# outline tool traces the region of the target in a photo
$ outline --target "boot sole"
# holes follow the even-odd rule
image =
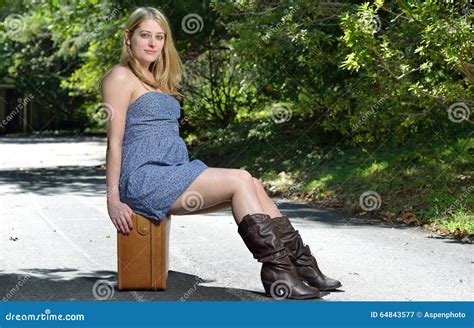
[[[338,288],[342,287],[342,285],[340,282],[338,285],[334,286],[332,286],[324,288],[320,288],[316,286],[314,286],[310,284],[305,280],[306,283],[311,286],[320,290],[321,291],[333,291],[337,289]]]
[[[327,292],[321,292],[317,294],[319,295],[317,296],[293,296],[288,298],[288,299],[301,300],[312,299],[316,298],[320,298],[329,294],[331,293]]]

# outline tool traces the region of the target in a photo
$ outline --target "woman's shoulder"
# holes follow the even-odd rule
[[[109,89],[107,88],[125,90],[130,90],[130,93],[134,89],[135,81],[134,75],[132,71],[127,67],[121,64],[117,64],[110,69],[103,77],[101,83],[101,89],[104,90],[104,88]]]
[[[125,81],[130,81],[132,77],[133,78],[134,74],[133,73],[128,67],[120,64],[118,64],[114,66],[104,75],[104,80],[112,81],[122,83]]]

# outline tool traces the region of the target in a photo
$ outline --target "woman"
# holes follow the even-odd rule
[[[175,47],[167,19],[159,10],[149,7],[137,8],[131,15],[124,32],[124,40],[120,63],[112,68],[103,79],[101,87],[103,102],[112,113],[111,118],[107,123],[108,133],[107,158],[107,202],[109,216],[119,233],[128,234],[133,227],[131,218],[134,212],[152,219],[161,220],[168,216],[211,212],[230,207],[244,242],[255,258],[262,262],[261,279],[267,294],[297,299],[317,298],[327,294],[326,290],[331,290],[341,286],[339,281],[328,278],[321,273],[308,247],[304,245],[298,232],[294,230],[287,217],[283,216],[266,193],[260,181],[244,170],[209,167],[200,160],[189,161],[186,145],[179,134],[180,105],[176,98],[181,96],[177,91],[182,73],[182,64]],[[187,205],[197,199],[199,207]]]

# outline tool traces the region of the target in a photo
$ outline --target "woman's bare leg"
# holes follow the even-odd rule
[[[167,214],[172,215],[184,215],[219,204],[226,201],[231,201],[234,219],[238,225],[246,214],[264,213],[262,206],[260,203],[253,179],[250,173],[244,170],[236,169],[215,168],[211,167],[201,173],[196,179],[176,201],[171,207]]]
[[[282,216],[282,213],[281,213],[276,205],[268,195],[261,181],[262,180],[256,179],[258,178],[253,178],[254,183],[257,193],[260,202],[263,208],[264,213],[269,215],[271,218],[280,217]]]
[[[259,201],[263,208],[263,213],[270,215],[273,218],[282,216],[282,214],[279,210],[275,203],[271,200],[263,186],[262,181],[254,177],[253,180],[256,190]],[[232,200],[228,200],[217,204],[188,213],[189,215],[203,214],[216,212],[225,209],[231,208],[232,204]]]
[[[200,214],[204,214],[216,212],[225,209],[231,208],[232,204],[233,203],[229,200],[206,208],[189,213],[189,215]]]
[[[268,195],[261,181],[254,177],[253,179],[254,183],[261,206],[262,205],[264,213],[269,215],[273,218],[282,216],[282,214],[279,210],[277,206]],[[221,210],[230,208],[232,205],[232,201],[226,201],[221,203],[189,213],[190,215],[199,214],[203,214],[216,212]]]

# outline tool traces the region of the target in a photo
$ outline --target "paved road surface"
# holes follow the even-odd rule
[[[107,215],[105,199],[105,176],[99,165],[104,162],[106,144],[104,138],[84,138],[0,138],[0,179],[1,241],[0,276],[1,298],[8,300],[93,300],[97,299],[142,301],[155,300],[202,300],[225,301],[253,300],[272,301],[264,295],[259,276],[260,265],[248,251],[237,233],[237,227],[229,210],[203,215],[172,216],[169,288],[163,292],[124,292],[116,290],[116,232]],[[331,210],[315,208],[303,203],[278,199],[280,207],[290,218],[316,256],[323,272],[332,277],[341,280],[343,287],[318,301],[473,301],[473,246],[437,236],[429,239],[430,233],[419,228],[399,226],[389,226],[350,216]],[[99,283],[107,284],[94,294],[93,287]]]

